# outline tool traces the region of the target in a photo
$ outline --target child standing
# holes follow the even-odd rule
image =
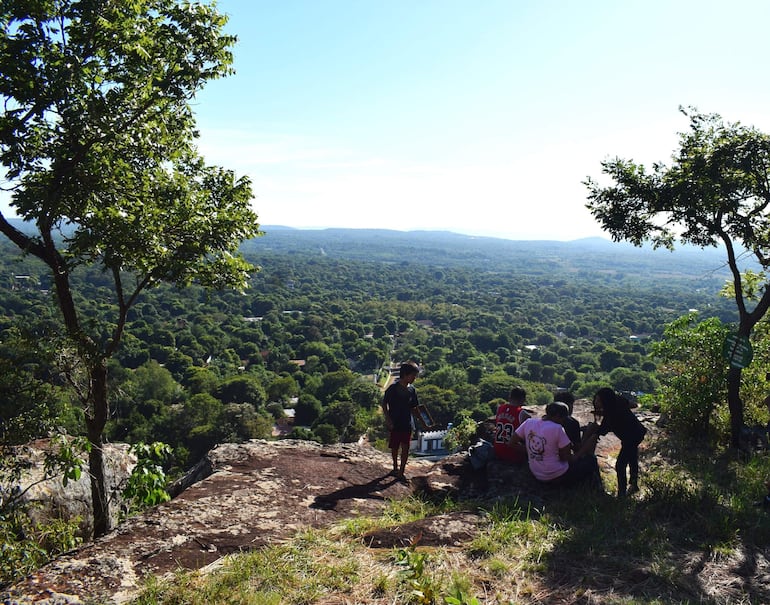
[[[647,430],[631,410],[630,403],[610,388],[602,388],[595,395],[593,401],[594,413],[603,417],[601,424],[598,428],[598,435],[605,435],[612,431],[621,441],[621,447],[615,466],[618,488],[618,497],[622,498],[639,490],[638,484],[639,466],[638,457],[639,445],[646,434]],[[627,478],[627,468],[629,469]]]
[[[386,389],[381,405],[387,428],[390,430],[389,445],[392,455],[393,469],[392,474],[402,481],[407,482],[405,472],[409,451],[412,428],[412,412],[419,404],[413,383],[419,374],[419,366],[413,361],[401,363],[399,378]]]

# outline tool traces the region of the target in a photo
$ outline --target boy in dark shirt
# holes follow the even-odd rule
[[[563,426],[572,444],[573,453],[579,450],[582,440],[581,435],[581,429],[579,421],[572,416],[573,412],[575,397],[570,391],[560,391],[554,394],[554,401],[565,403],[569,410],[569,416],[564,419]]]
[[[418,406],[418,400],[413,383],[419,373],[419,368],[415,362],[410,361],[401,364],[399,378],[386,389],[382,403],[382,409],[386,424],[390,432],[389,441],[393,463],[393,474],[403,481],[406,481],[405,472],[409,451],[412,429],[412,410]],[[400,453],[400,466],[399,463],[399,451]]]

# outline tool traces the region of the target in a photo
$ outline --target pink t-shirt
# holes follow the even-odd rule
[[[562,425],[542,418],[529,418],[520,425],[515,431],[518,436],[524,439],[527,450],[529,467],[534,476],[541,481],[550,481],[563,475],[569,468],[568,462],[559,459],[559,450],[571,443]]]

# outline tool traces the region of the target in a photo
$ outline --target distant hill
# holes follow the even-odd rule
[[[653,250],[651,246],[636,247],[628,243],[595,237],[566,241],[536,240],[511,240],[499,238],[467,235],[446,231],[403,231],[383,229],[350,229],[344,228],[300,229],[279,225],[261,225],[264,236],[247,241],[242,246],[243,253],[257,262],[268,255],[285,254],[370,262],[418,264],[441,268],[461,266],[492,273],[502,272],[537,276],[566,273],[584,278],[613,275],[620,279],[645,281],[686,277],[706,287],[717,287],[730,277],[724,251],[717,248],[702,249],[690,246],[678,246],[675,251]],[[9,219],[10,223],[25,232],[34,232],[34,227],[19,219]]]
[[[651,246],[637,247],[625,242],[616,243],[606,239],[595,237],[565,242],[561,241],[535,240],[526,241],[464,235],[445,231],[401,231],[381,229],[296,229],[279,226],[263,225],[264,236],[244,243],[243,252],[258,259],[271,254],[293,254],[362,261],[394,263],[413,263],[439,267],[464,266],[488,272],[509,272],[542,276],[550,272],[566,273],[583,276],[612,274],[630,279],[669,279],[676,276],[722,284],[730,275],[725,263],[726,256],[721,249],[702,249],[690,246],[679,247],[675,251],[653,250]]]

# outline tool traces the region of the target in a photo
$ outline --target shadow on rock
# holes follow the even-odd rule
[[[334,491],[327,494],[320,494],[316,496],[310,507],[315,509],[330,510],[334,510],[340,500],[357,499],[370,498],[368,499],[386,500],[381,491],[396,483],[397,478],[390,474],[386,474],[363,484],[353,484]],[[343,477],[339,477],[339,480],[347,480]]]

